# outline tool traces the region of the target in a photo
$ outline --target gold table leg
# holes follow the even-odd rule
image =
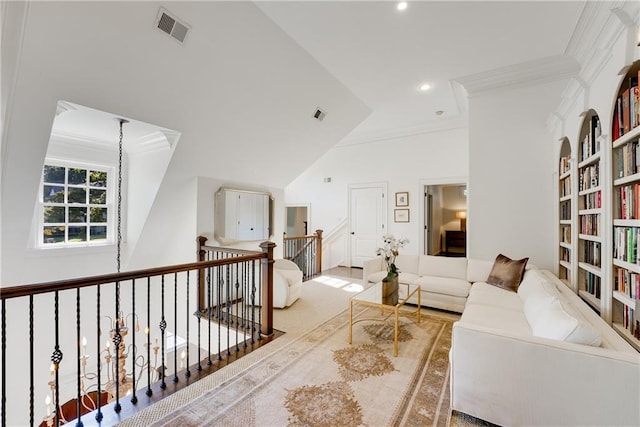
[[[396,356],[397,358],[398,352],[398,344],[399,332],[398,328],[399,318],[399,309],[397,305],[394,310],[395,314],[395,318],[394,339],[394,356]]]
[[[352,334],[353,320],[352,316],[353,310],[353,301],[350,301],[349,312],[349,336],[348,340],[349,344],[352,344]]]

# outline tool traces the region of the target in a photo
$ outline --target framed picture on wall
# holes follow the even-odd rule
[[[409,206],[409,193],[407,192],[396,192],[395,195],[395,203],[397,207],[408,206]]]
[[[409,209],[394,209],[394,222],[409,222]]]

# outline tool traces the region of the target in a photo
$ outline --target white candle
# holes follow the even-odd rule
[[[82,341],[82,349],[83,347],[82,355],[85,355],[86,353],[87,340],[85,336],[83,336]]]
[[[181,354],[181,358],[180,367],[182,370],[184,367],[184,363],[186,356],[185,350],[183,350]]]
[[[50,416],[51,414],[51,399],[49,395],[47,395],[45,399],[45,403],[47,408],[47,416]]]

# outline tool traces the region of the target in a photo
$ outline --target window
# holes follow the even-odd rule
[[[43,168],[43,177],[41,191],[41,208],[39,242],[42,247],[56,246],[89,245],[110,243],[113,241],[112,198],[108,187],[113,168],[83,165],[56,164],[48,161]]]

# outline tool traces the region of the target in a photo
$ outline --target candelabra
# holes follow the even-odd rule
[[[98,408],[97,392],[106,392],[106,399],[99,404],[102,405],[115,401],[117,395],[119,398],[131,394],[148,368],[151,373],[150,378],[153,383],[159,379],[158,354],[160,348],[157,337],[153,344],[147,343],[150,332],[150,327],[146,326],[144,347],[148,349],[149,345],[153,351],[153,361],[147,359],[136,351],[137,346],[131,344],[127,347],[124,340],[129,334],[129,329],[124,319],[136,315],[131,314],[126,316],[119,315],[115,320],[108,316],[110,323],[109,338],[106,343],[106,347],[98,353],[98,362],[106,371],[106,381],[97,382],[98,377],[97,373],[87,371],[88,362],[91,356],[87,353],[87,337],[82,338],[82,352],[80,358],[80,386],[81,398],[79,404],[88,412]],[[55,400],[56,383],[55,374],[58,367],[52,363],[50,367],[51,378],[48,384],[51,391],[45,398],[45,404],[48,410],[44,419],[47,426],[51,426],[55,423],[56,410],[51,408],[59,408],[59,421],[61,425],[70,421],[65,419],[61,410],[66,405],[59,405]],[[135,356],[133,362],[139,370],[135,379],[132,374],[127,372],[127,360],[131,364],[131,359]],[[136,324],[133,333],[139,332],[140,328],[136,317]],[[119,333],[119,340],[114,339]],[[99,335],[103,335],[100,330]]]

